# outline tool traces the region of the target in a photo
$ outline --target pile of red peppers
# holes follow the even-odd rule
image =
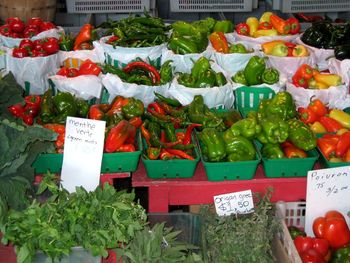
[[[35,117],[39,114],[40,110],[41,101],[41,97],[38,95],[29,95],[24,98],[24,100],[25,104],[23,106],[23,103],[19,103],[12,105],[8,107],[9,112],[15,117],[17,118],[21,118],[25,124],[29,125],[33,125]]]

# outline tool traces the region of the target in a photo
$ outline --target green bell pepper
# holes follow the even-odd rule
[[[40,110],[40,118],[43,123],[49,123],[51,122],[54,115],[53,108],[53,101],[52,90],[50,89],[48,89],[43,95]]]
[[[218,32],[229,33],[233,32],[234,28],[234,25],[232,21],[228,20],[224,20],[220,21],[217,21],[214,26],[213,31],[214,32]]]
[[[229,129],[225,131],[225,135],[227,133],[232,133],[233,136],[239,136],[239,135],[249,139],[253,139],[258,135],[260,134],[262,129],[260,124],[259,126],[256,119],[252,118],[247,118],[238,121],[232,125]]]
[[[208,18],[200,20],[195,21],[191,24],[198,30],[204,32],[206,32],[206,34],[209,34],[213,32],[214,27],[216,23],[216,20],[210,17],[208,17]]]
[[[181,85],[192,88],[195,87],[195,79],[191,74],[187,73],[179,73],[178,79],[178,83]]]
[[[168,48],[172,50],[175,54],[180,54],[185,55],[183,54],[199,53],[199,51],[196,42],[190,39],[180,36],[172,36],[168,44]]]
[[[291,119],[287,121],[287,125],[289,125],[290,129],[288,138],[291,142],[293,144],[297,147],[305,151],[308,151],[313,149],[316,148],[317,144],[317,139],[315,135],[308,126],[301,121],[297,119]]]
[[[246,66],[244,70],[244,75],[247,82],[249,86],[253,85],[257,85],[262,83],[261,78],[261,76],[265,69],[266,68],[265,59],[257,56],[252,56],[254,57],[251,57]]]
[[[206,88],[215,86],[216,82],[216,73],[211,69],[209,69],[202,73],[201,73],[195,84],[195,87],[198,88]]]
[[[200,57],[196,62],[195,61],[191,70],[191,74],[193,78],[194,78],[196,82],[200,77],[202,75],[206,72],[211,68],[210,61],[205,57]]]
[[[88,102],[82,99],[78,98],[76,98],[76,103],[78,110],[77,114],[78,114],[79,117],[86,118],[88,114],[90,106],[89,106]]]
[[[333,263],[346,263],[350,262],[350,247],[348,244],[348,246],[340,248],[336,250],[332,253],[331,260],[330,262]]]
[[[159,71],[160,75],[160,84],[164,84],[169,83],[172,79],[173,78],[172,65],[171,67],[172,60],[168,60],[164,62]]]
[[[262,157],[268,159],[278,159],[285,158],[284,152],[279,144],[267,143],[262,146],[261,151]]]
[[[128,101],[126,105],[122,106],[122,114],[126,119],[130,119],[134,117],[139,117],[143,115],[144,113],[144,105],[142,101],[138,99],[131,97],[127,99],[129,100]]]
[[[261,120],[260,123],[262,127],[262,132],[264,136],[266,136],[267,141],[270,143],[281,143],[287,140],[289,133],[289,128],[288,124],[284,121],[278,118],[274,118],[270,118]]]
[[[215,76],[216,78],[216,82],[215,86],[219,86],[217,87],[223,86],[227,84],[227,82],[226,78],[222,72],[216,72]]]
[[[279,71],[274,68],[266,68],[262,74],[261,77],[263,83],[269,84],[271,85],[277,83],[279,80]]]
[[[233,82],[238,83],[245,85],[248,85],[248,83],[246,79],[245,78],[244,72],[245,71],[241,70],[239,71],[231,78]]]
[[[174,32],[176,32],[180,35],[185,35],[189,36],[194,34],[196,30],[196,28],[190,23],[183,21],[177,21],[173,23],[172,22],[171,26]]]
[[[244,54],[248,53],[247,49],[246,48],[243,44],[239,43],[235,44],[230,45],[229,49],[229,53],[239,53]]]
[[[248,139],[242,136],[224,136],[224,140],[226,144],[227,161],[232,162],[239,161],[243,161],[254,160],[256,157],[256,150],[252,142]]]
[[[77,104],[76,103],[75,98],[71,93],[67,92],[59,92],[58,94],[53,97],[53,104],[55,112],[55,117],[54,115],[53,122],[56,123],[65,123],[68,116],[72,116],[73,117],[77,116],[78,110]]]
[[[209,161],[214,162],[218,162],[224,159],[226,155],[225,144],[225,142],[223,138],[221,133],[219,132],[214,128],[204,128],[199,134],[199,138],[202,143],[204,144],[206,149],[204,151]]]
[[[190,37],[191,41],[192,40],[196,43],[197,47],[198,53],[201,53],[207,48],[209,40],[208,41],[208,36],[207,32],[203,32],[199,31]]]

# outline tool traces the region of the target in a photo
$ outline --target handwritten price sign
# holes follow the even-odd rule
[[[343,213],[343,215],[350,211],[350,166],[343,166],[345,167],[308,171],[307,182],[306,215],[305,227],[306,233],[313,236],[312,225],[314,219],[320,216],[324,216],[325,213],[330,210],[337,210]],[[348,219],[348,224],[350,223]]]
[[[247,190],[245,191],[244,191],[214,196],[214,202],[217,214],[220,216],[225,216],[233,214],[245,214],[250,213],[254,211],[254,205],[252,197],[252,193],[251,190]]]

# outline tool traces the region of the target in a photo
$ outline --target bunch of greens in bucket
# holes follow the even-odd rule
[[[228,216],[219,216],[210,211],[210,206],[203,206],[201,213],[203,220],[203,231],[204,243],[203,248],[204,258],[207,262],[222,263],[231,262],[229,263],[252,262],[259,262],[261,263],[274,262],[274,258],[272,253],[271,244],[274,237],[280,228],[279,220],[275,215],[275,209],[273,205],[270,201],[272,191],[269,188],[267,192],[264,196],[256,196],[254,212],[249,214],[235,214]]]
[[[264,57],[252,56],[243,70],[238,71],[232,78],[233,82],[242,84],[246,86],[259,85],[264,83],[271,85],[277,83],[279,80],[279,74],[278,70],[272,67],[266,67],[265,59]]]
[[[29,262],[39,250],[51,258],[60,258],[71,253],[71,248],[79,246],[89,250],[94,256],[101,255],[105,257],[108,255],[107,248],[116,248],[122,243],[127,243],[133,239],[135,232],[140,230],[144,227],[147,218],[144,209],[138,204],[134,202],[135,194],[123,191],[117,192],[113,187],[107,184],[97,187],[95,191],[87,192],[83,187],[77,187],[75,193],[68,193],[65,189],[59,188],[54,180],[55,176],[51,174],[45,176],[38,190],[38,195],[48,190],[53,194],[42,204],[35,200],[26,209],[21,212],[10,210],[5,224],[0,227],[3,234],[2,243],[7,244],[11,242],[16,249],[18,263]]]

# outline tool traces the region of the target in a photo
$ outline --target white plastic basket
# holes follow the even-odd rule
[[[276,203],[277,211],[277,216],[282,219],[282,229],[280,233],[280,238],[283,245],[292,263],[303,263],[296,249],[292,238],[288,230],[288,226],[294,226],[299,228],[304,229],[305,225],[305,220],[306,202],[286,202],[280,201]]]
[[[331,0],[333,1],[325,0],[310,0],[306,1],[300,0],[273,0],[273,2],[278,1],[281,3],[279,5],[274,3],[273,5],[275,6],[279,6],[280,7],[282,12],[287,13],[292,13],[305,12],[309,13],[314,12],[337,12],[342,11],[342,12],[350,10],[350,1],[348,0]]]
[[[253,0],[170,0],[170,10],[173,12],[248,12],[252,11],[253,5]]]
[[[150,9],[150,0],[66,0],[67,8],[67,13],[142,13],[144,10],[149,11]]]

